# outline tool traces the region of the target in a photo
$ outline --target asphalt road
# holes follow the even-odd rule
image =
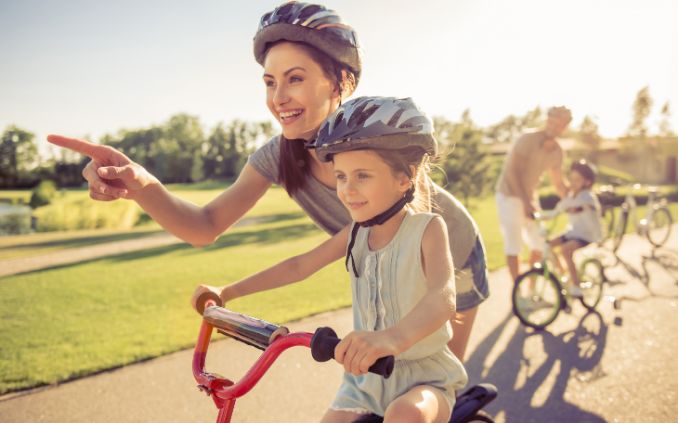
[[[620,255],[627,267],[619,264],[606,270],[611,281],[605,293],[621,299],[621,309],[615,310],[609,300],[600,304],[598,313],[586,313],[578,303],[569,314],[562,313],[547,331],[537,332],[524,328],[511,313],[510,302],[511,283],[505,269],[491,273],[491,297],[480,308],[471,340],[466,364],[472,383],[492,382],[500,389],[499,397],[486,408],[500,422],[673,422],[678,409],[678,366],[675,354],[678,346],[678,225],[674,225],[671,238],[666,248],[655,251],[655,259],[645,260],[650,283],[644,284],[630,272],[641,269],[642,256],[650,256],[649,243],[635,235],[625,239]],[[64,384],[11,395],[0,398],[0,422],[215,422],[217,411],[210,398],[197,391],[191,372],[192,350],[186,350],[166,356]],[[315,363],[306,348],[296,348],[284,353],[257,387],[237,402],[233,422],[317,422],[331,400],[340,382],[342,369],[333,362]],[[212,343],[207,362],[207,369],[236,379],[243,375],[258,355],[259,351],[229,339]],[[288,324],[289,329],[311,331],[319,326],[333,326],[341,336],[350,330],[350,309],[343,309]],[[196,336],[200,321],[196,317]]]

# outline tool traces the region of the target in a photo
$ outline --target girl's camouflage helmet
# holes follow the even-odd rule
[[[354,74],[357,82],[361,71],[361,60],[356,33],[350,26],[344,23],[336,12],[321,5],[292,1],[278,7],[262,16],[257,32],[254,38],[254,54],[257,62],[263,66],[266,52],[269,44],[284,40],[306,43],[317,48],[335,60],[349,67]]]
[[[362,149],[388,149],[395,150],[413,146],[418,146],[434,157],[438,148],[433,133],[433,125],[431,119],[424,114],[410,98],[399,99],[391,97],[359,97],[343,104],[331,115],[325,121],[320,128],[314,146],[320,160],[326,162],[331,161],[333,154],[348,151]]]

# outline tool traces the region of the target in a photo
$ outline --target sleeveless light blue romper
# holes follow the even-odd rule
[[[353,253],[359,277],[350,270],[352,291],[354,329],[371,331],[382,330],[395,325],[420,301],[426,290],[426,282],[421,259],[421,241],[426,227],[435,214],[408,212],[394,238],[384,247],[375,251],[369,250],[368,242],[369,228],[360,228],[357,233]],[[463,388],[467,381],[467,375],[461,362],[451,353],[446,344],[452,338],[452,329],[448,322],[433,333],[396,358],[393,374],[388,379],[369,373],[358,376],[345,372],[342,384],[330,408],[359,413],[372,413],[383,416],[387,407],[391,402],[417,385],[429,385],[439,388],[450,402],[450,411],[454,405],[456,390]]]

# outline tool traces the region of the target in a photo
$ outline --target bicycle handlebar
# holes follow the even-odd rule
[[[324,362],[334,358],[334,351],[337,344],[341,341],[334,330],[328,327],[323,327],[317,329],[311,341],[311,347],[312,357],[319,362]],[[369,372],[383,376],[385,378],[389,378],[394,368],[394,357],[391,355],[378,359],[368,370]]]
[[[277,325],[216,306],[214,298],[204,302],[205,309],[203,321],[195,348],[193,360],[193,373],[200,389],[211,395],[219,408],[223,407],[225,403],[244,395],[252,389],[283,351],[294,346],[305,346],[311,348],[311,354],[316,361],[326,361],[334,357],[334,348],[340,340],[331,328],[318,328],[314,334],[303,332],[289,333],[286,327]],[[240,381],[235,383],[218,375],[209,373],[204,370],[206,356],[213,328],[228,336],[264,350],[262,354]],[[394,367],[394,356],[379,358],[368,371],[388,378]]]

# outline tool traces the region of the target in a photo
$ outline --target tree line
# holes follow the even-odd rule
[[[206,133],[198,117],[185,114],[176,114],[163,123],[146,128],[131,130],[124,129],[113,135],[104,135],[98,142],[118,149],[143,166],[165,183],[188,183],[209,180],[230,180],[237,176],[251,153],[260,145],[274,135],[275,130],[270,122],[249,122],[238,120],[218,124]],[[526,129],[543,126],[547,112],[537,107],[521,115],[510,115],[493,125],[483,128],[473,121],[469,110],[465,111],[457,122],[440,117],[434,118],[434,125],[442,154],[436,166],[435,179],[457,195],[466,203],[469,198],[487,193],[492,187],[501,163],[489,156],[484,144],[512,142]],[[63,149],[59,149],[56,156],[43,159],[39,155],[34,134],[12,125],[5,129],[0,142],[0,188],[32,188],[43,180],[51,180],[59,187],[81,186],[83,182],[81,171],[90,159]],[[624,139],[643,139],[650,133],[646,123],[653,103],[647,86],[638,92],[632,108],[632,120]],[[578,127],[573,124],[564,136],[577,139],[595,152],[601,140],[595,119],[585,115]],[[658,136],[674,136],[669,124],[670,109],[668,101],[661,109]]]
[[[98,142],[116,148],[143,166],[165,183],[188,183],[206,180],[227,180],[236,176],[255,147],[273,135],[274,130],[271,122],[248,122],[236,119],[227,124],[219,123],[206,134],[198,117],[185,114],[176,114],[163,123],[146,128],[130,130],[124,129],[114,135],[106,134]],[[56,155],[45,159],[39,156],[34,134],[15,126],[10,126],[3,132],[0,144],[0,188],[31,188],[43,180],[52,180],[60,187],[75,187],[83,184],[81,173],[83,168],[89,162],[88,158],[64,149],[59,149]]]

